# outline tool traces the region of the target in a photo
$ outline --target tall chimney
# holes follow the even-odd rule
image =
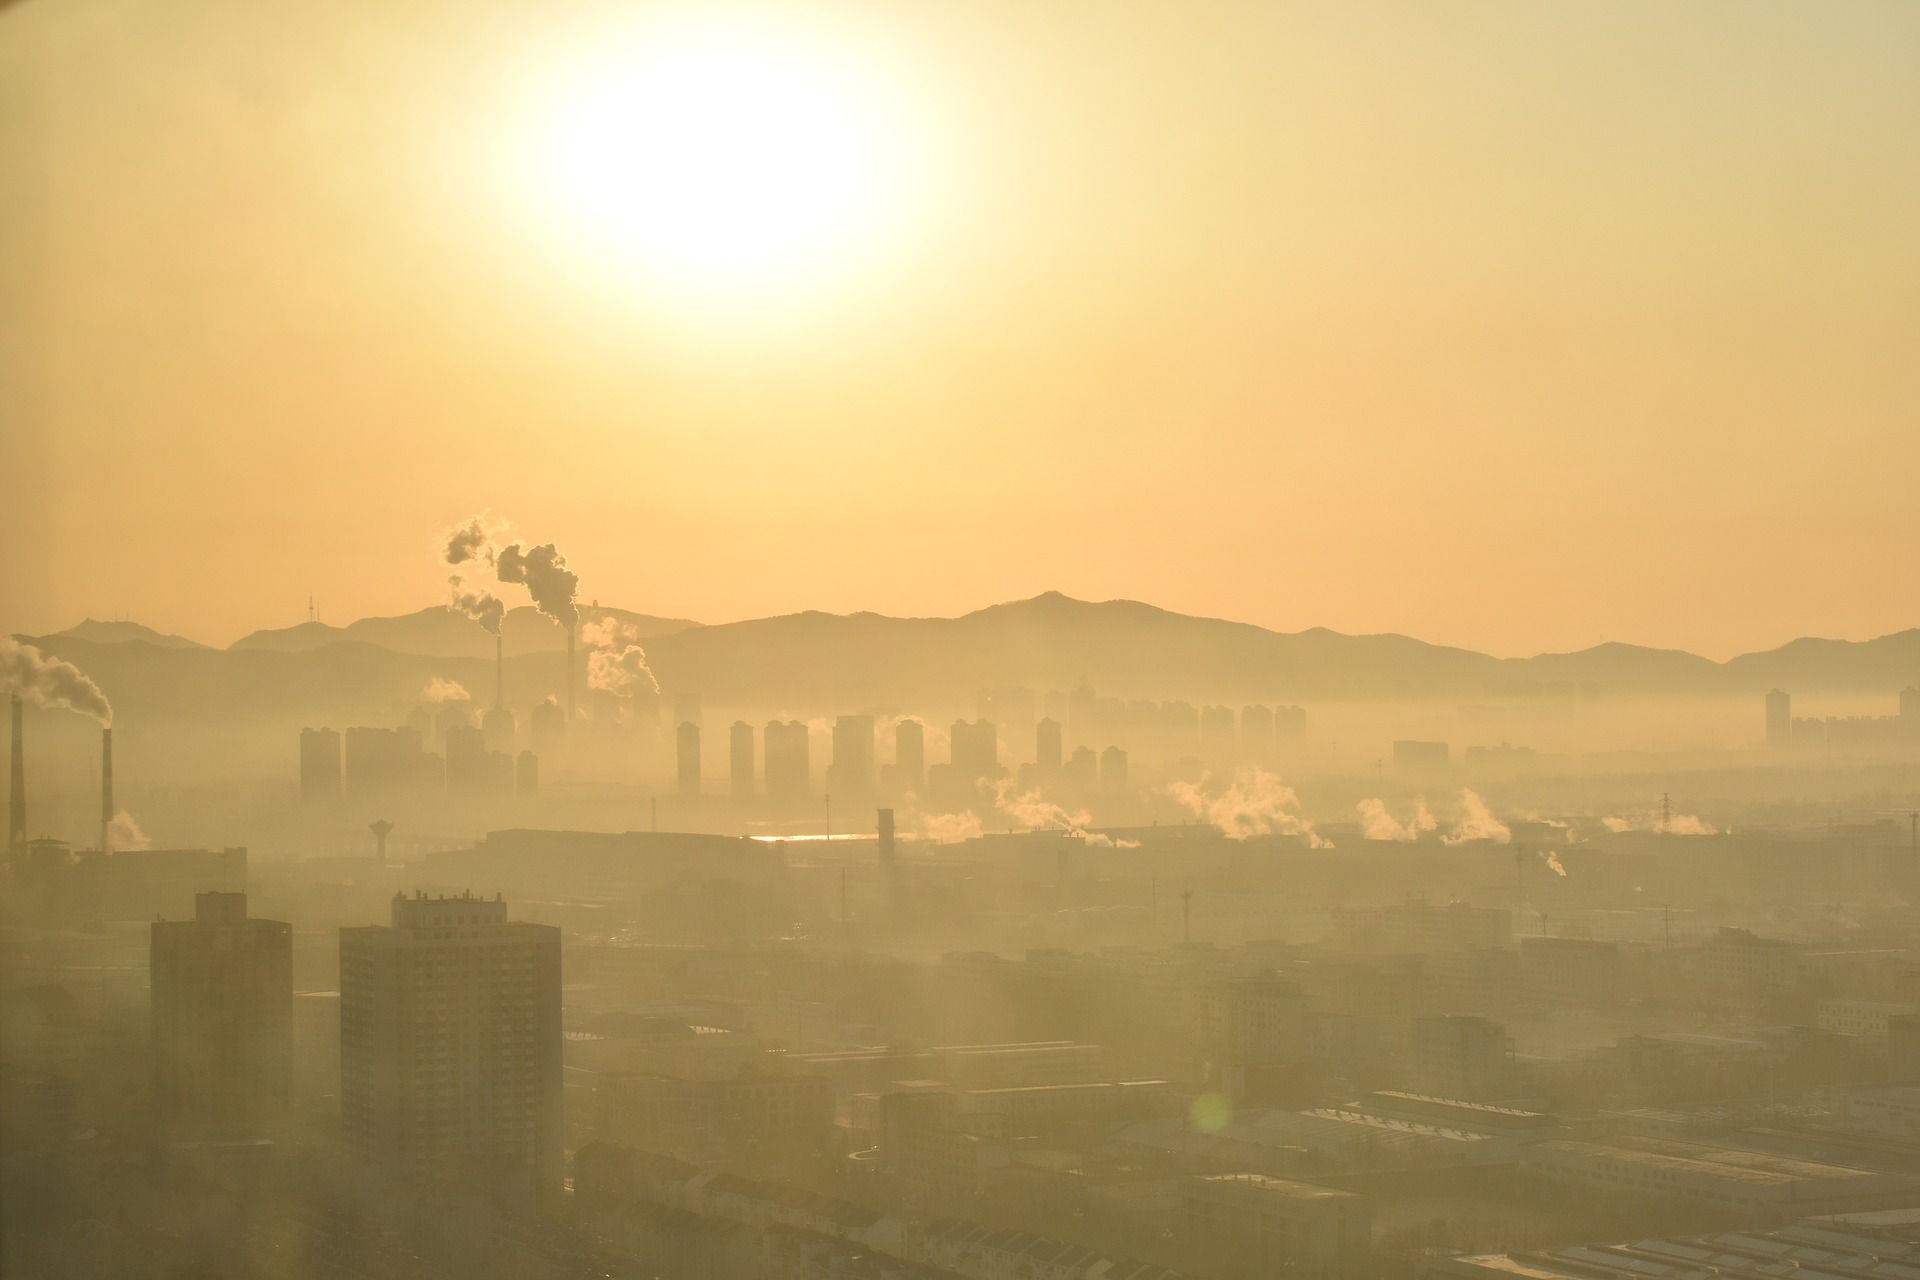
[[[878,855],[879,868],[890,913],[897,916],[900,911],[902,897],[895,859],[895,816],[893,808],[879,808],[877,813]]]
[[[110,725],[102,728],[102,776],[100,849],[103,853],[109,851],[109,833],[116,812],[113,793],[113,767],[112,730]]]
[[[575,647],[575,628],[569,625],[567,637],[567,673],[566,680],[567,702],[567,720],[570,724],[576,720],[575,681],[576,654]]]
[[[17,694],[11,697],[10,818],[9,850],[15,852],[22,850],[27,840],[27,825],[24,758],[23,701]]]
[[[499,708],[504,705],[504,668],[503,641],[500,634],[496,632],[496,697],[494,707]]]

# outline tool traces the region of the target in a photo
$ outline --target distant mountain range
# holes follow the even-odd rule
[[[494,649],[492,636],[456,610],[439,605],[401,616],[365,618],[340,627],[312,621],[285,628],[257,630],[233,643],[233,650],[308,651],[333,643],[366,643],[398,653],[439,657],[492,657]],[[532,607],[523,605],[509,610],[503,619],[502,638],[507,649],[515,653],[565,651],[565,631]],[[580,607],[583,624],[611,616],[633,627],[642,641],[698,626],[691,621],[661,618],[593,605]]]
[[[1800,694],[1885,694],[1890,711],[1898,689],[1920,680],[1920,628],[1861,642],[1809,639],[1719,662],[1682,652],[1611,643],[1572,653],[1509,660],[1396,635],[1350,636],[1319,628],[1285,634],[1242,623],[1182,615],[1133,601],[1086,602],[1052,593],[947,619],[804,613],[711,626],[596,607],[634,626],[666,695],[695,693],[708,704],[783,707],[798,712],[971,704],[975,690],[987,687],[1069,688],[1084,679],[1102,694],[1228,702],[1758,695],[1775,686]],[[339,627],[316,623],[254,633],[221,651],[129,623],[88,623],[47,637],[24,637],[86,669],[120,707],[161,718],[389,722],[436,676],[457,680],[488,701],[494,680],[491,636],[450,609],[434,608],[395,618],[370,618]],[[504,629],[509,703],[522,706],[565,687],[564,632],[529,608],[510,611]]]

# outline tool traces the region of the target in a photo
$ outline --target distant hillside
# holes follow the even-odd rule
[[[129,621],[101,621],[89,618],[76,625],[53,635],[95,643],[145,643],[167,648],[201,649],[209,647],[182,636],[160,632],[141,624]]]
[[[1085,602],[1053,593],[949,619],[811,612],[707,627],[610,610],[637,627],[665,694],[696,693],[709,705],[752,705],[818,712],[860,707],[968,705],[983,686],[1069,689],[1084,678],[1104,695],[1205,701],[1402,700],[1663,695],[1756,697],[1776,685],[1798,694],[1848,693],[1892,696],[1920,675],[1920,629],[1865,642],[1806,640],[1720,663],[1680,652],[1611,644],[1572,653],[1508,660],[1395,635],[1347,636],[1320,628],[1286,635],[1241,623],[1182,615],[1132,601]],[[90,672],[122,712],[195,720],[393,723],[417,700],[429,678],[456,679],[487,701],[493,685],[490,638],[477,626],[443,608],[398,618],[369,619],[340,628],[315,624],[254,634],[227,651],[54,635],[40,643]],[[565,688],[563,633],[528,609],[516,609],[506,622],[508,703],[521,707]]]
[[[362,643],[399,653],[448,658],[485,658],[494,655],[493,638],[472,620],[443,605],[396,617],[366,618],[340,627],[310,621],[286,628],[255,631],[232,644],[231,649],[303,652],[338,643]],[[565,650],[565,632],[530,606],[519,606],[506,612],[501,634],[509,654]],[[596,606],[582,606],[582,619],[590,621],[611,615],[634,627],[643,641],[698,625],[685,620],[667,619]]]

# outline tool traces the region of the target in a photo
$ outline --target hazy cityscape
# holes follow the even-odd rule
[[[39,1280],[1920,1280],[1920,96],[1920,4],[1642,3],[671,2],[280,7],[219,0],[16,0],[1,16],[0,248],[0,686],[9,712],[6,846],[0,864],[0,1277]]]

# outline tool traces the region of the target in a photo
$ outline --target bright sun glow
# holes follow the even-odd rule
[[[543,94],[547,101],[530,139],[539,201],[561,236],[595,268],[639,274],[647,285],[702,299],[789,293],[847,274],[899,230],[907,214],[911,151],[900,134],[900,112],[880,80],[830,45],[760,23],[684,23],[641,30],[603,47],[586,67],[572,67]]]

